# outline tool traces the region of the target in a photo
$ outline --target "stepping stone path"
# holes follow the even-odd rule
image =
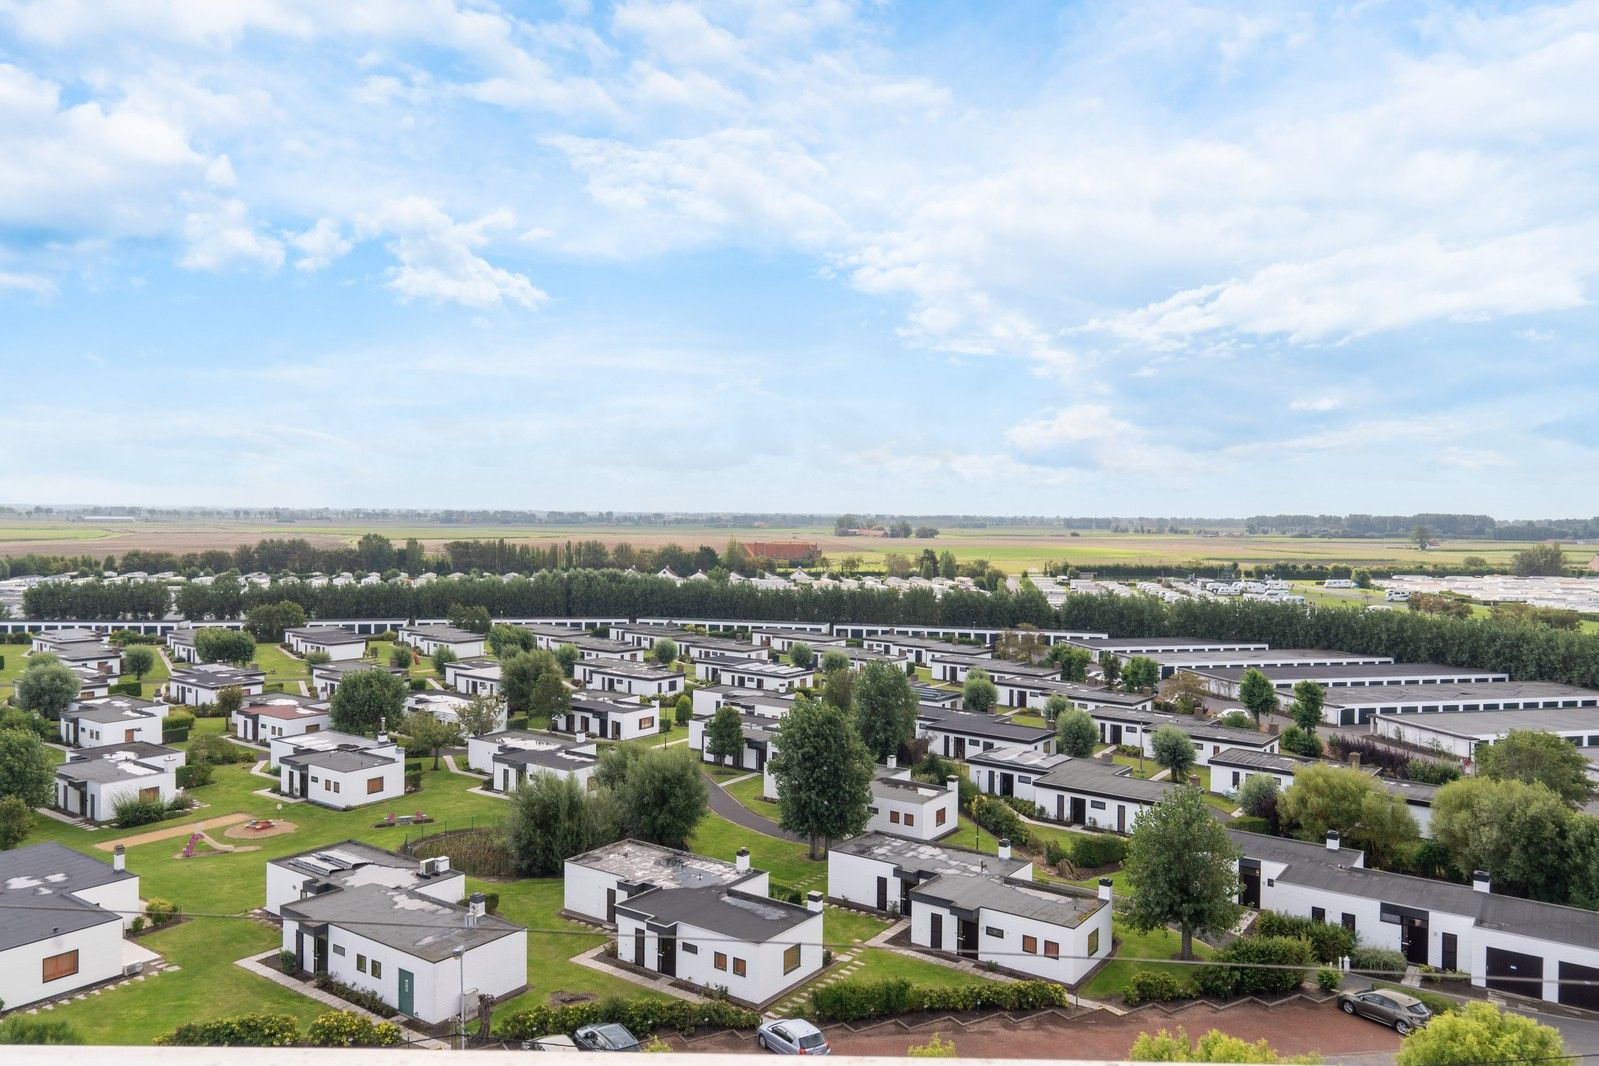
[[[858,959],[862,949],[857,940],[857,946],[834,956],[833,973],[813,985],[802,986],[806,989],[826,986],[851,975],[862,967],[864,963]],[[778,1004],[767,1015],[773,1017],[788,1016],[800,1009],[808,998],[808,991],[801,991]]]

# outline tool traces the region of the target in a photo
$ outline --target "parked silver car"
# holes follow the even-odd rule
[[[755,1036],[759,1047],[775,1053],[793,1055],[830,1055],[830,1049],[825,1037],[819,1029],[808,1021],[800,1019],[780,1019],[763,1022],[758,1028]]]
[[[1430,1008],[1416,997],[1391,989],[1384,988],[1357,992],[1340,992],[1337,1005],[1346,1013],[1366,1017],[1392,1027],[1402,1036],[1429,1023],[1432,1016]]]

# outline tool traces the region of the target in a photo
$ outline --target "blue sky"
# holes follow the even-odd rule
[[[1236,515],[1285,511],[1483,511],[1504,517],[1591,514],[1595,495],[1599,241],[1599,4],[1087,4],[701,0],[505,4],[481,0],[122,0],[0,0],[0,391],[11,456],[0,468],[0,501],[41,502]]]

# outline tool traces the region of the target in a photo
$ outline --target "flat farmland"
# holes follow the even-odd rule
[[[1112,564],[1180,567],[1195,563],[1345,563],[1353,565],[1460,564],[1468,556],[1480,556],[1492,564],[1507,565],[1514,553],[1528,546],[1527,541],[1447,541],[1423,554],[1401,539],[1343,539],[1232,535],[1216,536],[1116,533],[1048,527],[947,528],[932,540],[834,536],[830,527],[647,526],[508,526],[452,524],[279,524],[254,522],[93,524],[56,521],[45,522],[0,521],[0,556],[31,553],[119,555],[133,548],[181,553],[212,549],[230,549],[265,538],[302,538],[323,547],[353,544],[363,533],[378,532],[397,542],[415,537],[432,551],[453,540],[504,539],[513,544],[553,544],[594,538],[610,545],[626,542],[637,548],[657,548],[671,542],[692,549],[704,543],[720,550],[730,536],[743,541],[814,541],[832,561],[856,554],[869,569],[891,551],[915,556],[924,548],[953,551],[962,561],[981,557],[1012,573],[1063,561],[1085,568]]]

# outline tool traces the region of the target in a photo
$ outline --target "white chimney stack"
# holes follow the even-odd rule
[[[1011,857],[1011,841],[1007,838],[1002,838],[998,840],[997,853],[998,858],[1002,860],[1009,860]]]
[[[587,737],[586,731],[580,730],[575,733],[575,742],[578,744],[586,743]]]
[[[1336,852],[1340,850],[1341,833],[1335,829],[1331,829],[1327,831],[1325,842],[1325,846],[1328,851]]]
[[[1484,893],[1491,893],[1491,879],[1489,873],[1483,870],[1474,870],[1472,877],[1472,887],[1474,891]]]
[[[953,774],[946,777],[946,787],[949,792],[958,792],[959,778]]]
[[[823,896],[820,891],[812,890],[807,895],[806,907],[809,912],[814,913],[821,913],[823,909]]]
[[[1108,903],[1112,900],[1113,882],[1109,877],[1099,879],[1098,885],[1098,898]]]
[[[113,870],[120,872],[125,871],[125,864],[126,854],[124,845],[118,844],[113,851]]]
[[[897,757],[891,753],[885,760],[886,769],[895,770],[897,767]]]
[[[735,857],[735,867],[737,872],[742,873],[747,873],[750,869],[750,851],[746,848],[740,848]]]
[[[386,730],[386,718],[380,718],[379,728],[377,732],[376,739],[379,744],[386,744],[389,740]]]
[[[466,924],[468,928],[475,928],[486,913],[486,896],[482,893],[474,893],[469,897]]]

